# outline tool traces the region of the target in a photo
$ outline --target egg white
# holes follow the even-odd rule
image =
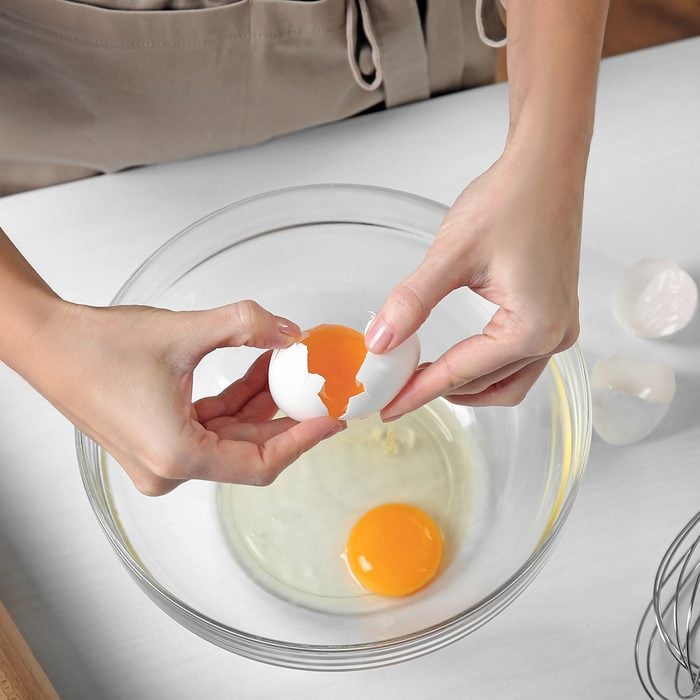
[[[445,554],[441,568],[447,566],[462,543],[469,523],[473,500],[473,470],[467,443],[456,436],[463,432],[452,413],[438,400],[388,426],[383,425],[377,416],[350,425],[347,431],[323,443],[304,455],[269,487],[261,488],[237,485],[223,485],[219,492],[219,508],[225,533],[240,564],[252,578],[270,592],[290,602],[326,612],[341,613],[360,613],[397,604],[401,599],[385,598],[369,593],[354,580],[343,557],[348,536],[353,525],[367,511],[383,503],[398,502],[416,505],[433,517],[443,533]]]

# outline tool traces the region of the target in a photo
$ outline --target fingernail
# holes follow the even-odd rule
[[[368,330],[366,337],[366,344],[369,351],[373,353],[378,354],[382,352],[388,348],[393,338],[393,334],[389,326],[383,321],[375,319]]]
[[[397,414],[393,415],[394,414],[390,414],[387,416],[381,416],[381,420],[385,423],[389,423],[397,420],[406,414],[400,413]]]
[[[275,316],[278,326],[278,330],[282,333],[291,337],[298,338],[301,336],[302,332],[298,325],[282,317]]]
[[[341,422],[341,423],[333,427],[326,433],[322,439],[327,439],[341,432],[347,428],[347,422]]]

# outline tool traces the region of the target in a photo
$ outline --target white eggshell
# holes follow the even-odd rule
[[[271,358],[268,373],[268,381],[270,392],[275,403],[286,415],[298,421],[319,417],[328,416],[328,410],[318,395],[326,381],[323,377],[308,371],[308,347],[302,343],[296,343],[288,348],[274,351]]]
[[[644,438],[656,428],[666,414],[676,391],[674,370],[668,366],[638,361],[618,356],[613,356],[595,363],[590,376],[593,405],[593,426],[597,434],[606,441],[615,445],[631,444]]]
[[[364,418],[382,409],[401,391],[413,374],[418,364],[420,356],[420,343],[418,337],[414,334],[405,341],[391,351],[381,354],[375,354],[368,352],[359,370],[356,378],[363,384],[366,391],[350,398],[346,412],[342,415],[342,419]]]
[[[639,336],[649,338],[658,338],[668,336],[684,328],[692,318],[696,310],[698,298],[697,285],[691,276],[677,264],[669,260],[642,258],[623,273],[615,294],[613,305],[614,313],[619,323],[628,331]]]
[[[392,400],[409,380],[418,364],[420,353],[420,345],[417,335],[412,335],[403,343],[389,352],[379,355],[368,352],[356,376],[357,380],[363,384],[365,391],[351,398],[342,419],[364,418],[380,410]],[[285,414],[299,421],[315,417],[328,416],[328,410],[318,395],[326,381],[322,376],[308,372],[308,347],[302,343],[297,343],[289,347],[272,353],[268,374],[269,389],[275,403]]]

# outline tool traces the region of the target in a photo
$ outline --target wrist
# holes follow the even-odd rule
[[[506,148],[534,149],[562,160],[573,158],[585,164],[590,147],[593,131],[593,104],[587,109],[583,104],[574,109],[567,105],[556,105],[556,97],[541,99],[532,98],[523,100],[516,111],[512,109],[506,141]]]
[[[61,313],[68,303],[50,290],[42,288],[25,290],[14,298],[10,297],[5,299],[1,309],[3,332],[0,338],[0,360],[18,371],[24,365],[31,346],[52,318]]]
[[[64,315],[71,305],[52,292],[41,289],[36,289],[25,293],[20,300],[7,299],[9,312],[3,315],[3,325],[6,330],[0,339],[0,360],[31,382],[32,366],[37,362],[41,362],[38,349],[43,348],[48,351],[52,342],[48,328],[61,326],[60,322],[55,323],[56,319]]]
[[[0,228],[0,361],[4,362],[18,371],[20,366],[25,364],[25,356],[32,340],[46,323],[65,303],[37,273]]]
[[[6,349],[8,357],[2,359],[67,417],[75,423],[72,407],[80,390],[80,384],[76,379],[81,372],[85,372],[88,364],[90,337],[85,331],[90,322],[85,312],[91,308],[65,301],[56,295],[47,295],[34,303],[27,314],[22,331]]]
[[[568,123],[564,120],[543,118],[539,115],[522,114],[516,123],[511,123],[503,153],[501,158],[521,174],[525,172],[536,179],[546,181],[549,187],[557,190],[563,187],[582,193],[585,179],[592,133],[592,127],[578,123]]]

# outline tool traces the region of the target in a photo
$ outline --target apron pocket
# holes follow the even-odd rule
[[[69,0],[2,0],[0,7],[0,82],[3,86],[3,108],[0,112],[0,159],[61,163],[108,171],[227,150],[314,125],[338,120],[368,109],[383,99],[382,91],[367,92],[355,83],[348,61],[346,37],[346,0],[241,0],[216,7],[188,10],[135,10],[111,9]]]

